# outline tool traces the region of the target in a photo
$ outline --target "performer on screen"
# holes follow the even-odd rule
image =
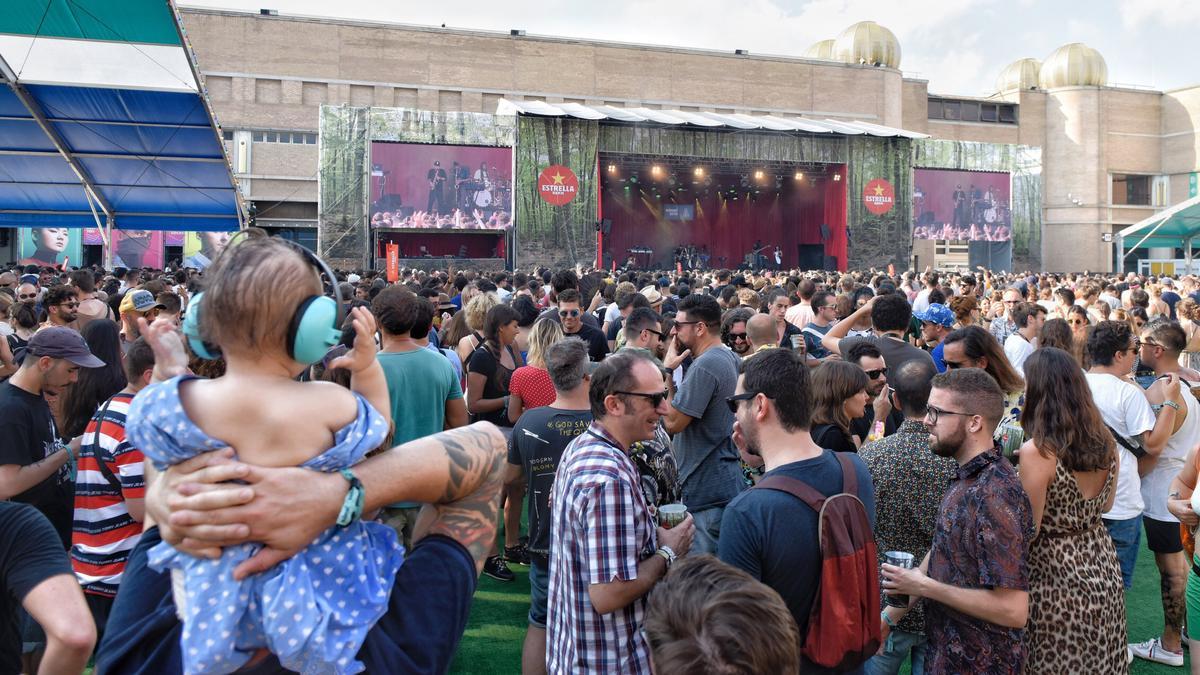
[[[782,265],[782,250],[777,244],[774,248],[774,260],[776,269],[781,269]]]
[[[430,212],[445,213],[449,213],[450,209],[447,208],[444,188],[448,178],[446,170],[440,166],[440,161],[435,160],[432,167],[427,173],[427,179],[429,182],[429,195],[426,210]]]

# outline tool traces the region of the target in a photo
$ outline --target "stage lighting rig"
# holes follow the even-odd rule
[[[804,176],[803,172],[801,172],[797,171],[794,175],[794,180],[799,181],[803,180]]]
[[[607,166],[607,170],[609,174],[614,174],[617,172],[617,168],[615,164],[610,164]]]
[[[835,182],[839,182],[843,179],[842,178],[841,174],[834,174],[833,179]]]
[[[658,165],[654,165],[651,169],[651,173],[654,178],[658,178],[662,176],[663,171],[662,167]]]
[[[765,175],[764,171],[760,170],[756,170],[754,173],[754,179],[760,181],[764,179]]]
[[[693,171],[693,175],[698,178],[703,178],[705,174],[703,167],[695,167]]]

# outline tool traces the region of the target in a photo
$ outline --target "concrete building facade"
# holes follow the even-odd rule
[[[261,224],[301,231],[317,227],[317,124],[320,105],[341,103],[447,111],[494,112],[500,98],[715,112],[854,119],[926,133],[935,138],[1039,146],[1043,154],[1042,266],[1048,270],[1112,270],[1115,250],[1103,237],[1195,194],[1200,163],[1200,86],[1165,92],[1107,85],[1102,57],[1081,45],[1066,45],[1043,63],[1014,64],[1001,78],[998,94],[985,98],[931,94],[925,80],[905,76],[899,69],[899,46],[883,28],[871,23],[872,41],[861,41],[862,24],[852,27],[820,58],[780,57],[502,33],[191,8],[180,11],[246,198],[254,204]],[[920,241],[914,254],[933,246]]]

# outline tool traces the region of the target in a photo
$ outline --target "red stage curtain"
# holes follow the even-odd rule
[[[834,181],[831,176],[824,184],[823,217],[829,228],[831,237],[826,244],[826,255],[835,257],[837,261],[837,270],[846,271],[848,267],[847,203],[846,192],[847,179],[845,165],[836,165],[836,175],[842,176],[840,181]]]
[[[741,189],[736,200],[717,196],[716,185],[732,186],[741,183],[738,176],[714,176],[709,196],[683,192],[677,198],[680,203],[692,202],[695,207],[695,220],[689,222],[667,221],[662,216],[662,201],[669,202],[666,190],[661,188],[662,200],[655,199],[649,185],[641,184],[626,191],[620,182],[609,182],[602,191],[601,208],[603,217],[612,219],[611,233],[604,240],[605,253],[622,264],[629,255],[628,248],[647,247],[654,249],[653,261],[657,267],[673,267],[672,256],[674,247],[681,245],[707,246],[712,267],[737,267],[758,240],[768,247],[762,254],[771,262],[776,244],[782,249],[784,267],[797,266],[799,259],[798,244],[821,244],[821,223],[827,223],[832,236],[828,254],[839,255],[839,268],[844,269],[846,251],[845,236],[845,180],[834,182],[829,175],[797,181],[790,175],[783,179],[778,193],[771,178],[754,199],[749,198],[745,189]],[[645,264],[645,256],[637,256],[638,265]]]

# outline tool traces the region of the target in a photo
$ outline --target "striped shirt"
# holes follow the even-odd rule
[[[143,525],[130,516],[125,501],[144,498],[145,488],[142,453],[129,445],[125,438],[126,417],[133,395],[119,392],[104,404],[88,424],[82,439],[75,490],[73,535],[70,555],[73,569],[85,592],[111,597],[115,596],[130,552],[139,541]]]
[[[589,595],[590,585],[637,579],[639,563],[655,553],[656,535],[635,463],[599,423],[595,422],[567,446],[556,473],[551,503],[552,521],[547,633],[547,664],[550,675],[566,673],[620,673],[632,675],[650,675],[649,648],[640,631],[646,604],[646,596],[604,616],[596,612]]]

